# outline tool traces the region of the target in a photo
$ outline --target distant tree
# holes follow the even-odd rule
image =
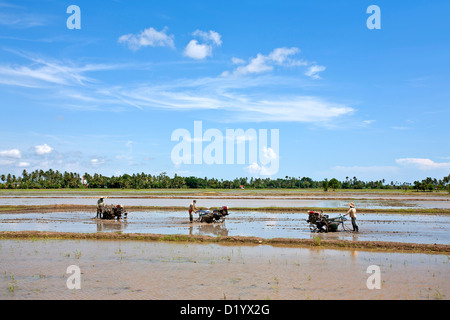
[[[450,194],[450,173],[448,176],[443,178],[443,182],[444,186],[447,186],[447,189]]]
[[[329,183],[329,181],[325,178],[323,182],[322,181],[322,186],[324,191],[328,191]]]
[[[328,186],[334,190],[338,189],[339,187],[340,189],[340,182],[335,178],[333,178],[329,181]]]
[[[116,188],[137,189],[160,188],[188,188],[237,189],[241,187],[258,189],[317,188],[323,188],[326,192],[330,187],[334,190],[339,188],[350,189],[393,189],[400,188],[404,190],[413,189],[417,191],[440,191],[447,190],[450,194],[450,175],[439,179],[428,177],[421,181],[416,181],[412,184],[393,181],[389,184],[385,184],[385,180],[363,181],[359,180],[354,176],[352,180],[347,176],[345,181],[341,182],[334,178],[321,181],[315,181],[308,177],[297,178],[290,176],[284,176],[284,178],[253,178],[241,177],[229,180],[205,177],[201,178],[193,176],[183,177],[174,173],[174,177],[170,177],[164,172],[154,176],[143,172],[109,177],[96,173],[92,175],[86,173],[82,176],[73,172],[61,172],[50,169],[46,171],[36,170],[30,173],[23,169],[22,176],[17,176],[10,174],[0,174],[0,188],[32,189],[67,188],[73,189],[80,188]]]

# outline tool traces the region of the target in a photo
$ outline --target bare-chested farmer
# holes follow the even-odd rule
[[[194,201],[189,205],[189,213],[190,221],[192,224],[193,220],[193,212],[195,213],[199,210],[196,206],[196,200],[192,200]]]

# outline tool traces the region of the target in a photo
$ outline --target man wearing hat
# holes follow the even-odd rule
[[[356,210],[353,202],[352,202],[350,203],[349,204],[350,208],[346,214],[343,216],[350,215],[352,223],[354,233],[359,231],[359,229],[356,223]]]
[[[195,212],[195,213],[199,210],[196,206],[196,200],[192,200],[194,201],[189,205],[189,211],[190,221],[192,224],[193,220],[193,212]]]
[[[101,197],[97,202],[97,216],[95,217],[100,218],[101,218],[102,212],[103,212],[104,204],[104,197]]]

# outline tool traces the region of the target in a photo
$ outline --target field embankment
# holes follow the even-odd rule
[[[257,237],[233,236],[180,235],[149,234],[113,232],[105,233],[86,233],[64,232],[21,231],[10,232],[9,231],[0,232],[0,239],[56,240],[104,240],[125,241],[129,240],[140,241],[165,241],[199,243],[213,243],[227,245],[267,245],[278,246],[301,247],[326,248],[331,249],[352,249],[389,252],[402,252],[435,254],[450,254],[450,245],[436,244],[424,244],[395,242],[371,241],[322,240],[318,237],[313,239],[274,238],[268,239]]]

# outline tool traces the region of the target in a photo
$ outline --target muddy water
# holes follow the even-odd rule
[[[95,213],[87,212],[64,212],[5,214],[0,214],[0,231],[46,231],[69,232],[107,232],[142,233],[226,236],[254,236],[264,238],[301,238],[305,239],[319,236],[324,239],[371,241],[384,241],[437,244],[450,244],[450,215],[416,215],[388,214],[358,214],[359,233],[344,231],[340,228],[339,232],[323,234],[311,233],[306,222],[307,215],[303,213],[263,212],[246,212],[232,211],[224,223],[216,224],[189,223],[187,211],[157,211],[141,212],[137,211],[130,213],[127,220],[119,222],[94,219]],[[345,221],[346,230],[352,230],[350,221]],[[330,214],[331,218],[340,214]]]
[[[448,299],[450,293],[449,260],[445,255],[383,253],[343,250],[292,248],[265,246],[222,246],[214,244],[189,244],[119,241],[59,240],[2,240],[0,244],[0,299],[162,299],[166,300],[187,299],[197,300],[204,299],[286,299],[290,300],[311,299]],[[381,288],[372,290],[367,289],[367,268],[371,265],[379,265],[381,273]],[[81,290],[67,289],[67,268],[71,265],[79,266],[81,273]]]
[[[285,197],[278,197],[259,199],[233,199],[217,197],[211,198],[198,199],[198,206],[209,207],[216,207],[226,205],[230,207],[248,207],[252,208],[263,207],[300,207],[345,208],[348,206],[349,199],[339,200],[316,199],[311,200],[303,199],[293,199]],[[379,209],[388,209],[427,208],[450,209],[450,201],[445,198],[439,200],[433,200],[429,199],[423,200],[405,200],[393,199],[357,200],[356,204],[358,208]],[[48,205],[63,204],[86,205],[96,205],[97,198],[87,197],[3,197],[0,197],[0,205]],[[109,197],[106,201],[107,204],[121,204],[125,206],[183,206],[188,207],[191,200],[187,198],[137,198],[115,197]]]

